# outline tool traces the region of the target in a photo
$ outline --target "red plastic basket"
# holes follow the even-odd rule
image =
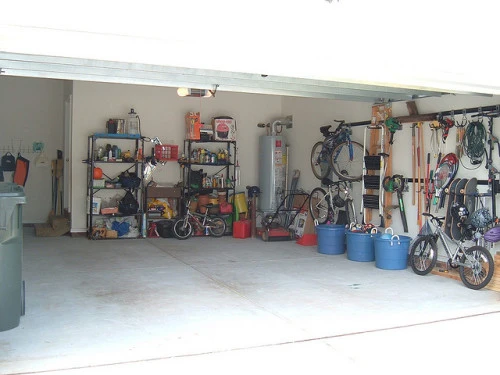
[[[161,161],[176,161],[178,158],[178,145],[155,145],[155,159]]]

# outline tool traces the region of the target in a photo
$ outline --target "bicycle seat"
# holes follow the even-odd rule
[[[326,185],[329,186],[334,185],[339,183],[337,182],[335,182],[327,177],[324,177],[321,181],[322,185]]]
[[[204,205],[202,205],[202,206],[208,209],[214,207],[214,204],[212,203],[208,203]]]
[[[320,131],[325,137],[329,135],[330,134],[329,130],[331,127],[331,125],[320,126]]]

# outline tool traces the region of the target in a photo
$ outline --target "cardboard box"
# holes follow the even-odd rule
[[[236,141],[236,121],[232,118],[228,116],[220,116],[212,119],[212,122],[214,137],[215,140],[231,141]]]
[[[177,187],[171,187],[161,186],[151,187],[151,186],[147,188],[147,194],[148,198],[162,198],[166,197],[179,198],[181,197],[181,188]]]
[[[200,140],[200,130],[202,126],[200,118],[200,113],[198,112],[188,112],[185,116],[186,135],[186,139],[195,140]]]

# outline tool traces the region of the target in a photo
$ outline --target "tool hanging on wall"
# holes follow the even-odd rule
[[[402,130],[402,124],[396,118],[390,117],[385,122],[385,124],[391,134],[390,137],[389,144],[392,145],[394,140],[394,135],[397,130]]]
[[[417,125],[417,123],[413,123],[411,128],[412,130],[412,180],[413,184],[412,195],[412,205],[414,206],[416,202],[416,180],[415,182],[416,176],[416,150],[415,133],[415,129]]]
[[[463,146],[464,137],[465,133],[465,129],[468,123],[468,121],[465,110],[463,110],[462,115],[461,123],[455,122],[456,132],[456,149],[455,153],[456,153],[458,159],[460,160],[464,153]]]
[[[442,129],[441,123],[438,121],[429,121],[429,126],[431,130],[431,135],[430,144],[431,150],[434,156],[435,159],[437,156],[441,151],[441,144],[442,134],[439,133]]]
[[[427,153],[427,157],[426,172],[424,183],[425,184],[424,188],[425,198],[425,211],[429,213],[430,203],[429,190],[430,170],[430,153]]]
[[[432,202],[433,206],[434,205],[438,203],[434,201],[433,196],[436,192],[436,188],[434,180],[434,176],[437,171],[438,168],[441,161],[442,154],[440,152],[437,159],[436,165],[434,169],[430,171],[429,175],[429,179],[428,184],[429,182],[428,197],[428,201],[427,212],[430,212],[430,203]]]
[[[417,222],[419,229],[422,225],[421,208],[421,197],[422,193],[421,182],[421,174],[423,162],[423,125],[420,121],[417,125],[417,131],[418,129],[417,138],[417,180]]]
[[[444,119],[441,119],[440,122],[442,130],[442,140],[443,144],[445,144],[449,134],[450,129],[454,126],[454,121],[448,118]]]
[[[404,182],[405,180],[402,175],[395,175],[391,176],[386,176],[383,181],[384,190],[391,193],[396,192],[398,200],[398,205],[400,212],[403,225],[404,232],[407,233],[408,231],[408,227],[406,215],[404,206],[403,197],[403,192],[405,187]]]

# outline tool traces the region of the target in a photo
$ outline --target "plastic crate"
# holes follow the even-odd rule
[[[178,158],[178,145],[155,145],[155,159],[159,161],[176,161]]]

